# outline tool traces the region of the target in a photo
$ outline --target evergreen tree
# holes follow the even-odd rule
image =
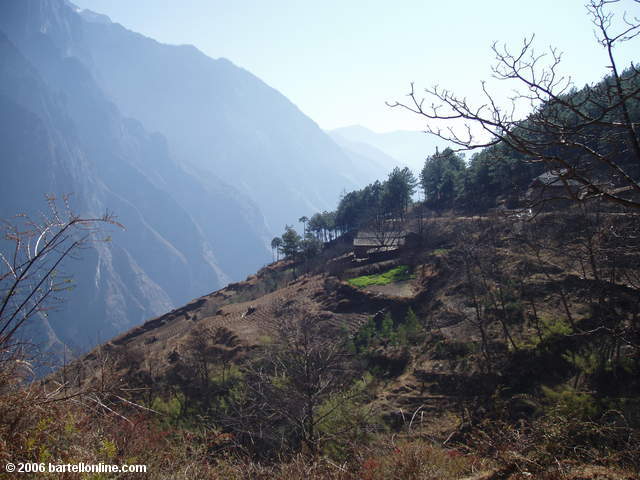
[[[411,307],[407,311],[404,324],[402,327],[404,331],[405,338],[405,342],[415,342],[419,335],[421,330],[421,326],[416,315]],[[399,334],[400,337],[400,331]]]
[[[380,329],[380,333],[383,338],[389,339],[392,337],[394,324],[393,320],[390,313],[386,313],[383,318],[381,322]]]
[[[438,151],[433,155],[427,158],[420,176],[420,182],[424,192],[426,202],[436,208],[451,208],[454,201],[460,192],[465,168],[465,164],[463,159],[449,148],[440,153]]]
[[[275,257],[274,260],[279,260],[280,249],[282,245],[282,238],[280,237],[276,237],[271,240],[272,255]]]
[[[298,222],[303,223],[303,236],[306,235],[307,231],[306,225],[309,220],[308,217],[304,216],[303,216],[298,219]]]
[[[319,254],[322,249],[322,243],[314,236],[308,231],[304,238],[301,242],[300,249],[304,258],[309,259]]]
[[[302,239],[298,233],[294,230],[292,226],[285,226],[285,231],[282,237],[282,244],[280,249],[284,256],[288,258],[295,257],[299,253],[301,246]]]
[[[396,166],[389,175],[385,185],[383,197],[383,203],[386,213],[394,214],[403,218],[411,202],[411,197],[415,192],[418,182],[410,169],[406,167],[402,169]]]

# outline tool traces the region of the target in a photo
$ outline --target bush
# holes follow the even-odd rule
[[[565,387],[561,389],[557,390],[542,386],[543,393],[551,405],[551,409],[563,417],[587,420],[594,418],[599,413],[599,407],[593,395],[588,392],[580,392],[570,387]]]
[[[463,478],[485,466],[478,458],[472,455],[466,455],[455,449],[446,449],[421,440],[400,442],[395,446],[387,447],[367,456],[362,463],[358,478],[365,480],[383,480],[392,479],[415,480],[434,480]]]
[[[472,353],[475,348],[475,344],[468,342],[459,342],[444,339],[436,343],[434,350],[434,359],[457,359],[462,358]]]

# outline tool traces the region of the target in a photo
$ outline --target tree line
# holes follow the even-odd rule
[[[273,238],[271,245],[275,259],[281,255],[287,258],[299,257],[307,258],[316,254],[321,250],[323,244],[330,242],[343,234],[363,227],[375,220],[382,221],[395,218],[404,219],[413,202],[412,197],[416,191],[418,180],[408,167],[401,168],[395,167],[385,181],[377,181],[368,185],[362,189],[349,192],[343,195],[335,211],[316,213],[309,218],[305,216],[301,217],[298,221],[303,224],[304,230],[302,237],[291,225],[285,226],[285,231],[281,236]]]
[[[636,126],[640,123],[640,74],[635,65],[619,73],[615,72],[594,85],[587,85],[580,89],[571,88],[547,98],[536,111],[523,120],[494,125],[497,140],[483,145],[453,137],[446,137],[456,149],[450,147],[428,156],[417,178],[409,168],[394,168],[386,180],[374,182],[359,190],[343,194],[335,211],[318,213],[298,219],[304,226],[303,236],[299,235],[292,226],[287,225],[282,236],[274,238],[271,244],[275,257],[312,256],[326,243],[343,234],[392,219],[404,221],[418,191],[423,195],[422,204],[435,212],[454,211],[464,214],[481,214],[502,204],[507,208],[529,207],[534,201],[526,198],[527,191],[536,177],[550,171],[565,190],[561,197],[574,201],[600,199],[629,208],[640,208],[637,198],[640,193],[640,151],[636,151],[640,141]],[[484,148],[467,159],[460,149]],[[456,103],[442,92],[430,92],[445,101]],[[436,120],[442,119],[418,109],[417,113]],[[501,60],[503,68],[511,59],[504,52]],[[480,117],[471,119],[478,122],[490,121]],[[500,127],[509,133],[500,135]]]

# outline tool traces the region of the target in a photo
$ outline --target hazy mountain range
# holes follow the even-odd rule
[[[282,233],[285,225],[306,214],[333,208],[342,191],[365,183],[386,174],[387,167],[373,164],[365,158],[356,158],[345,154],[320,128],[285,97],[253,75],[224,59],[213,60],[192,46],[170,46],[159,43],[92,14],[80,14],[85,20],[84,41],[91,53],[96,80],[125,114],[141,121],[147,130],[159,132],[167,138],[172,153],[190,172],[214,174],[254,200],[259,206],[272,232]]]
[[[111,22],[107,16],[78,9],[66,0],[4,0],[0,5],[0,146],[2,158],[2,188],[0,192],[0,217],[8,218],[18,213],[36,213],[45,209],[44,195],[72,193],[72,205],[79,214],[96,216],[109,209],[127,229],[113,234],[113,241],[84,252],[82,261],[71,264],[77,286],[64,309],[42,320],[37,333],[52,345],[64,343],[82,350],[149,318],[251,273],[270,260],[269,240],[302,215],[335,208],[341,193],[384,177],[397,161],[376,151],[333,140],[280,93],[226,59],[211,59],[192,46],[166,46]]]
[[[102,245],[83,253],[83,261],[73,264],[77,287],[64,311],[52,314],[49,341],[61,340],[72,346],[86,346],[190,299],[197,293],[213,289],[254,269],[268,257],[265,241],[269,234],[259,210],[248,198],[213,176],[195,176],[187,172],[173,157],[164,138],[145,129],[138,121],[123,115],[94,79],[90,52],[83,38],[85,23],[65,2],[54,0],[30,1],[4,1],[0,7],[1,52],[0,89],[3,172],[1,212],[3,218],[23,212],[32,214],[44,210],[43,195],[73,193],[72,206],[82,215],[96,216],[108,209],[116,214],[128,230],[115,233],[111,245]],[[210,228],[210,224],[225,225],[224,229]]]
[[[382,160],[381,154],[402,166],[408,166],[415,174],[419,174],[423,167],[426,158],[434,153],[437,148],[441,151],[448,146],[447,142],[433,135],[418,131],[398,131],[378,133],[358,125],[334,129],[328,132],[335,141],[349,149],[354,150],[375,159]]]

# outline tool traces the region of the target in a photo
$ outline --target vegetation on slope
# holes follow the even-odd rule
[[[640,249],[624,232],[639,231],[638,217],[576,208],[542,214],[528,222],[499,217],[465,218],[435,218],[428,221],[422,245],[400,254],[402,270],[415,272],[416,295],[405,300],[368,293],[319,270],[270,287],[265,295],[261,282],[271,285],[275,274],[264,272],[245,286],[233,285],[227,304],[217,308],[215,316],[201,318],[198,309],[187,312],[185,337],[162,347],[163,329],[177,331],[175,322],[162,323],[122,343],[108,344],[83,361],[85,389],[92,388],[103,406],[96,415],[85,400],[66,410],[63,426],[49,407],[12,410],[17,426],[4,449],[13,459],[45,459],[147,463],[155,478],[163,478],[161,472],[189,470],[203,476],[247,478],[253,475],[328,478],[395,478],[398,471],[406,478],[461,478],[485,472],[488,478],[516,478],[520,471],[556,478],[592,477],[633,478],[640,452],[639,383],[637,276]],[[262,336],[248,336],[238,316],[229,324],[230,311],[238,311]],[[75,392],[77,365],[66,366],[67,392]],[[268,297],[280,314],[270,322],[261,320]],[[151,348],[162,348],[163,356],[150,356]],[[315,312],[310,297],[325,310]],[[291,263],[281,262],[279,269],[289,271]],[[247,296],[245,301],[231,302],[235,295]],[[345,277],[355,265],[343,264]]]
[[[365,287],[375,285],[386,285],[392,283],[408,280],[415,277],[410,273],[408,265],[401,265],[379,274],[365,275],[354,278],[348,280],[348,283],[357,287]]]
[[[502,215],[487,209],[513,193],[508,177],[525,187],[535,167],[507,142],[497,143],[466,164],[450,150],[429,158],[421,178],[428,206],[449,215],[424,215],[424,205],[412,205],[410,193],[416,179],[398,169],[386,180],[345,196],[335,215],[319,213],[320,225],[306,218],[304,238],[289,227],[274,247],[287,257],[253,276],[160,317],[104,345],[40,383],[29,383],[28,363],[17,346],[0,371],[0,457],[7,461],[147,463],[150,478],[354,478],[617,479],[637,478],[640,467],[640,215],[627,203],[614,210],[603,186],[554,209],[543,209],[528,215],[507,208]],[[348,236],[334,238],[355,228],[411,230],[419,237],[417,243],[356,258],[349,248]],[[411,295],[402,298],[356,285],[392,282],[400,277],[412,285]],[[616,102],[603,114],[600,135],[620,142],[609,121],[621,104]],[[566,122],[573,118],[552,102],[535,115]],[[494,188],[468,206],[476,188]],[[637,108],[637,92],[627,95],[621,101]],[[564,152],[564,145],[552,138],[546,147]],[[586,164],[591,181],[600,175],[595,166]],[[592,88],[611,92],[609,80]],[[638,71],[625,80],[635,85]],[[511,125],[513,129],[527,129],[527,123]],[[512,203],[524,202],[519,190]],[[596,125],[589,125],[590,135],[599,133]],[[567,156],[569,166],[581,159]]]

